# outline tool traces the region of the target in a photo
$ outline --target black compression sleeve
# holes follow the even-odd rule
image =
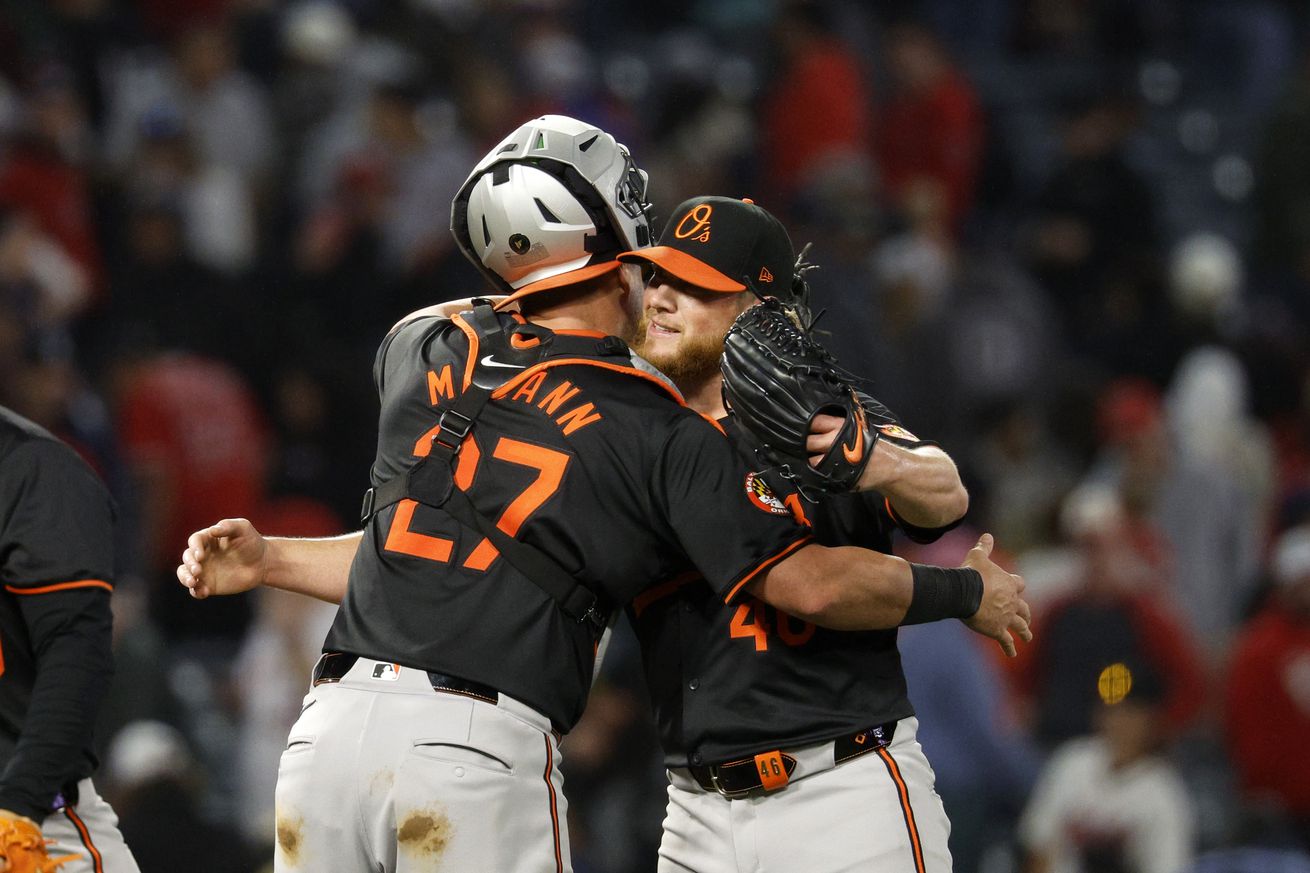
[[[970,568],[947,568],[911,563],[913,582],[912,600],[901,625],[921,624],[949,618],[966,619],[975,614],[980,607],[983,594],[983,582],[980,572]]]

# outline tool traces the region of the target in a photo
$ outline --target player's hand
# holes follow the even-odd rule
[[[176,573],[180,583],[188,589],[193,598],[203,599],[212,595],[226,595],[237,594],[258,587],[265,579],[268,543],[258,530],[245,518],[222,520],[211,526],[191,534]]]
[[[819,413],[812,419],[809,433],[806,440],[806,448],[811,465],[816,465],[828,451],[840,433],[845,420],[843,416],[836,416],[823,413]]]
[[[984,588],[982,600],[978,611],[964,622],[971,630],[996,640],[1007,656],[1014,657],[1017,653],[1015,635],[1027,642],[1032,640],[1030,607],[1022,597],[1025,585],[1021,576],[1009,573],[993,562],[990,557],[994,542],[991,535],[985,533],[967,556],[963,566],[977,570],[982,575]]]

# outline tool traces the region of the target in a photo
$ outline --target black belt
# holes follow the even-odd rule
[[[432,688],[436,691],[463,695],[495,704],[499,701],[499,692],[491,686],[443,673],[432,671],[425,671]],[[314,686],[340,681],[360,658],[351,654],[330,652],[322,655],[312,673]],[[375,666],[375,678],[380,678],[382,672],[395,665],[380,663]]]
[[[758,790],[772,791],[785,786],[797,764],[797,757],[779,749],[754,756],[720,764],[689,767],[693,779],[706,791],[719,793],[728,798],[742,797]],[[833,740],[834,766],[885,747],[892,742],[897,722],[892,721]]]

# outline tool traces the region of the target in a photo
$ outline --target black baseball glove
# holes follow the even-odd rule
[[[877,401],[855,389],[858,378],[839,368],[834,360],[812,336],[795,311],[778,300],[770,298],[740,314],[727,335],[721,363],[724,401],[752,442],[757,458],[795,482],[806,497],[814,499],[814,492],[840,493],[854,489],[868,462],[881,428],[900,426],[893,415]],[[817,465],[810,465],[806,442],[814,416],[823,413],[845,417],[838,437]]]

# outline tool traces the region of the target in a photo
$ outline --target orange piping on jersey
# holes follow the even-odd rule
[[[559,822],[556,798],[555,792],[551,778],[553,767],[553,755],[551,747],[551,740],[549,736],[544,736],[547,755],[544,779],[548,787],[550,804],[550,811],[552,820],[556,869],[557,873],[562,873],[563,869],[561,848],[559,834]]]
[[[84,846],[90,855],[95,873],[104,873],[103,861],[99,851],[92,842],[88,829],[85,824],[72,808],[66,806],[63,810],[66,816],[74,825]]]
[[[575,336],[590,338],[603,339],[608,335],[600,331],[581,329],[559,329],[552,332],[560,335]]]
[[[884,500],[885,507],[890,517],[897,526],[903,529],[914,528],[919,527],[904,520],[896,511],[891,503],[890,498],[885,497]]]
[[[466,361],[465,372],[462,385],[462,390],[466,390],[471,383],[473,371],[478,358],[479,346],[479,340],[476,332],[460,315],[456,314],[451,319],[465,334],[469,342],[469,349]]]
[[[492,394],[492,399],[503,399],[512,390],[523,384],[530,378],[537,376],[542,376],[544,382],[544,374],[537,369],[542,365],[538,364],[533,366],[502,384],[499,388],[495,389]],[[535,395],[535,386],[533,392]]]
[[[811,541],[813,536],[806,534],[773,556],[763,561],[733,587],[724,598],[724,603],[731,603],[740,590],[745,586],[758,574],[774,565],[785,557]]]
[[[641,613],[652,604],[665,597],[687,584],[704,578],[696,571],[687,571],[644,591],[632,601],[632,608],[635,616],[640,617]]]
[[[722,435],[727,436],[726,432],[720,423],[711,416],[704,413],[697,413]]]
[[[521,383],[521,387],[514,393],[511,399],[516,400],[522,399],[527,403],[532,404],[535,400],[536,393],[540,389],[546,378],[547,374],[543,372],[537,372]]]
[[[886,748],[880,748],[877,753],[882,759],[897,788],[900,802],[910,841],[916,873],[925,873],[925,866],[922,848],[908,793],[908,788],[894,759]]]
[[[101,588],[112,593],[113,589],[111,584],[102,580],[88,579],[60,583],[33,588],[23,588],[9,585],[5,585],[5,590],[13,594],[26,595],[34,595],[81,588]]]
[[[510,343],[513,348],[523,350],[533,348],[539,346],[541,342],[540,337],[526,337],[518,333],[514,333],[510,335]]]
[[[682,406],[686,406],[685,401],[668,385],[659,379],[638,369],[587,358],[553,358],[535,365],[495,390],[492,395],[492,399],[501,399],[530,375],[558,366],[567,365],[582,365],[598,367],[643,379],[659,387]]]

